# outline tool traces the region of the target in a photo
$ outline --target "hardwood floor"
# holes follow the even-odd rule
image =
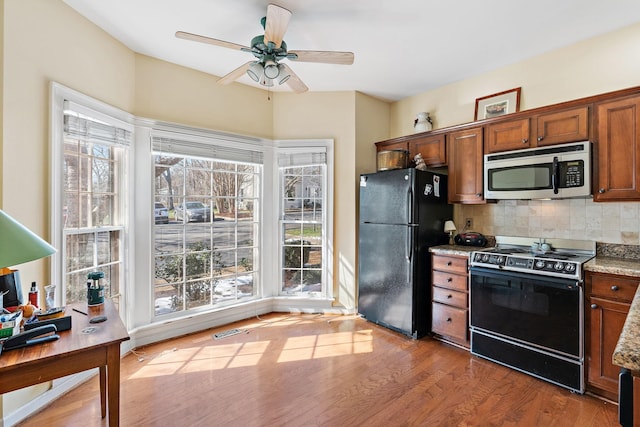
[[[617,426],[617,406],[590,396],[574,394],[564,389],[471,355],[466,351],[429,338],[413,340],[353,316],[271,314],[141,348],[123,358],[121,372],[121,426],[134,426],[408,426]],[[19,426],[104,426],[107,421],[100,418],[99,384],[97,376],[23,422]],[[242,333],[215,340],[213,333],[238,328]]]

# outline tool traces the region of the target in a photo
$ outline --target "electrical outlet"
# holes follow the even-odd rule
[[[465,221],[465,228],[468,229],[473,227],[473,219],[471,218],[466,218]]]

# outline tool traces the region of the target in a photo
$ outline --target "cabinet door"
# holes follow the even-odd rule
[[[432,167],[446,166],[447,162],[446,155],[445,134],[440,134],[412,139],[409,143],[410,160],[413,160],[416,154],[420,153],[427,166]]]
[[[608,392],[605,397],[617,400],[618,388],[618,374],[620,368],[612,364],[612,356],[630,308],[630,304],[612,301],[591,296],[588,310],[590,331],[589,336],[590,340],[587,350],[588,371],[587,384]]]
[[[447,145],[449,156],[449,177],[448,194],[450,203],[466,203],[473,204],[486,203],[483,196],[483,128],[479,127],[461,131],[453,132],[448,135],[448,140]]]
[[[635,201],[640,200],[640,97],[634,97],[621,100],[597,104],[597,140],[594,149],[597,166],[594,190],[594,201]]]
[[[542,146],[589,140],[589,125],[588,121],[589,115],[589,106],[558,112],[539,115],[536,120],[537,124],[536,129],[536,142],[537,146]]]
[[[486,147],[487,153],[491,153],[512,150],[530,148],[531,146],[529,137],[530,131],[530,118],[513,120],[487,125],[487,142]]]

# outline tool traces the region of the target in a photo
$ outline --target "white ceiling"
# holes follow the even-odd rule
[[[252,38],[263,33],[260,20],[266,13],[267,3],[275,3],[293,12],[285,38],[289,50],[327,50],[350,51],[355,54],[354,65],[335,65],[286,61],[312,91],[358,91],[387,100],[398,100],[483,73],[530,57],[635,23],[640,21],[640,1],[636,0],[437,0],[186,0],[62,0],[134,51],[217,76],[223,76],[254,57],[248,53],[175,38],[175,31],[180,30],[249,46]],[[244,75],[237,82],[259,87]],[[274,90],[290,90],[285,85]]]

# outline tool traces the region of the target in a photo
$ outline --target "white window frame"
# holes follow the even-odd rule
[[[64,271],[63,263],[65,259],[63,252],[65,247],[63,217],[64,137],[64,116],[65,100],[73,103],[75,109],[86,114],[91,117],[122,128],[134,133],[133,115],[59,84],[53,81],[50,86],[50,129],[51,153],[50,157],[51,177],[51,220],[50,224],[52,245],[59,249],[51,258],[51,284],[56,284],[55,301],[57,306],[65,306]],[[126,320],[125,316],[133,264],[130,261],[129,250],[133,233],[129,232],[131,222],[131,209],[134,191],[126,191],[129,170],[131,169],[133,155],[129,155],[126,164],[122,164],[122,187],[117,191],[124,191],[121,201],[124,205],[122,210],[123,220],[123,232],[121,250],[122,267],[120,273],[120,286],[119,307],[122,317]],[[112,227],[105,227],[104,231],[112,230]],[[134,150],[132,145],[129,150]]]
[[[277,184],[277,202],[275,208],[277,212],[275,218],[277,222],[277,232],[275,236],[277,244],[277,277],[275,294],[282,298],[304,298],[311,304],[320,300],[332,302],[334,298],[333,287],[333,253],[331,249],[333,245],[333,195],[334,191],[333,140],[329,139],[321,139],[319,140],[297,140],[277,141],[275,145],[274,166],[274,180]],[[311,152],[326,152],[326,160],[322,203],[323,209],[323,219],[322,224],[323,228],[322,257],[322,288],[320,293],[306,293],[290,295],[282,292],[283,274],[283,253],[282,218],[284,214],[284,203],[285,197],[283,193],[282,179],[278,162],[278,155],[289,154],[309,153]]]

